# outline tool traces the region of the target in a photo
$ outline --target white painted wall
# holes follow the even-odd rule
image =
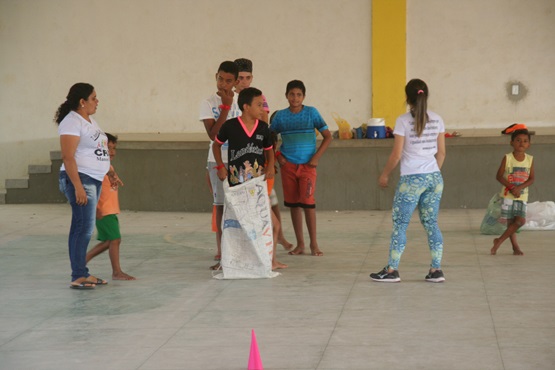
[[[254,85],[264,91],[273,110],[286,107],[284,92],[286,83],[293,78],[303,79],[307,86],[307,104],[317,106],[333,130],[336,126],[329,114],[334,110],[356,126],[365,121],[371,113],[370,44],[371,0],[74,0],[0,0],[0,189],[4,184],[4,179],[26,177],[28,164],[48,163],[48,151],[58,147],[53,114],[74,82],[85,81],[95,85],[101,104],[95,118],[106,131],[117,133],[147,132],[200,132],[204,129],[197,120],[199,102],[214,91],[214,75],[221,60],[249,57],[254,63]],[[432,95],[430,106],[443,116],[449,129],[505,127],[516,120],[534,126],[555,124],[555,104],[550,100],[555,94],[553,67],[555,63],[555,0],[407,0],[407,77],[422,77],[429,83]],[[507,98],[505,84],[512,80],[521,81],[529,91],[526,98],[516,104]]]
[[[209,0],[205,1],[191,0],[0,0],[0,155],[3,159],[0,168],[1,187],[5,178],[25,177],[28,162],[40,163],[49,161],[47,147],[58,148],[56,126],[52,121],[54,113],[73,83],[81,81],[93,83],[101,103],[95,117],[105,131],[117,133],[144,132],[203,132],[205,127],[197,120],[200,101],[215,92],[215,75],[220,62],[245,57],[254,61],[254,86],[263,90],[272,109],[284,108],[288,105],[284,96],[286,83],[293,79],[302,79],[307,87],[306,104],[316,106],[327,121],[335,127],[330,111],[336,111],[351,119],[366,120],[371,112],[370,71],[370,32],[371,0]],[[8,157],[8,151],[26,151],[26,155],[17,154]],[[37,146],[36,141],[46,144]]]
[[[462,128],[504,128],[515,122],[523,122],[535,127],[555,126],[555,35],[555,0],[549,0],[407,0],[407,78],[418,77],[424,79],[429,85],[431,94],[430,107],[442,115],[448,128],[454,130]],[[520,81],[528,91],[525,97],[516,103],[507,96],[507,82]]]

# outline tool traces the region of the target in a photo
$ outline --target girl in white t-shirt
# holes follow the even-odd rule
[[[394,132],[395,138],[393,150],[384,169],[379,178],[379,185],[387,188],[390,172],[401,162],[400,179],[396,189],[392,210],[393,228],[391,239],[388,265],[380,272],[370,274],[372,280],[380,282],[400,282],[398,270],[400,259],[406,245],[406,231],[414,210],[418,208],[420,219],[427,233],[432,260],[429,272],[425,280],[431,282],[441,282],[445,281],[441,266],[441,262],[443,250],[443,238],[437,223],[439,207],[443,189],[443,180],[440,170],[445,158],[445,130],[442,118],[435,113],[427,110],[428,88],[424,81],[417,79],[413,79],[404,87],[410,111],[397,118]]]
[[[70,287],[74,289],[92,289],[99,285],[104,285],[108,282],[90,275],[86,263],[86,253],[95,225],[96,209],[103,179],[110,167],[107,137],[92,117],[96,111],[98,104],[97,96],[92,85],[84,83],[77,83],[71,87],[65,102],[61,104],[56,113],[55,118],[58,128],[63,163],[61,167],[59,180],[60,190],[67,198],[72,208],[72,221],[68,240],[69,254],[72,272]],[[112,179],[117,183],[118,179]]]

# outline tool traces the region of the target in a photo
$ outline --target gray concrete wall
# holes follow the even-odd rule
[[[204,212],[211,210],[211,196],[208,190],[205,175],[205,165],[208,142],[130,142],[120,141],[118,154],[113,164],[126,185],[119,191],[122,209],[149,211],[179,211]],[[320,161],[316,194],[318,210],[343,210],[390,209],[398,175],[398,168],[392,176],[389,189],[378,188],[377,179],[380,171],[386,164],[394,140],[380,140],[357,140],[347,141],[335,140]],[[500,184],[495,180],[496,172],[504,154],[511,151],[508,137],[464,137],[447,139],[447,157],[442,171],[444,177],[445,187],[441,208],[485,208],[492,195],[500,190]],[[532,136],[532,145],[529,151],[535,158],[536,181],[530,190],[529,202],[555,200],[555,164],[553,160],[555,152],[555,135]],[[275,185],[281,202],[282,196],[279,174]]]

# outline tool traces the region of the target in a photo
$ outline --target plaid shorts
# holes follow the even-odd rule
[[[510,199],[503,199],[501,206],[501,213],[500,220],[511,220],[517,217],[526,218],[526,214],[527,204],[525,201],[514,200]]]

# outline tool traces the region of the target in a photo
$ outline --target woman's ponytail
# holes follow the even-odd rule
[[[58,108],[55,114],[54,121],[59,125],[64,118],[71,112],[69,111],[74,111],[78,109],[81,99],[87,100],[94,90],[93,86],[87,83],[75,83],[70,89],[65,102],[62,103]]]

